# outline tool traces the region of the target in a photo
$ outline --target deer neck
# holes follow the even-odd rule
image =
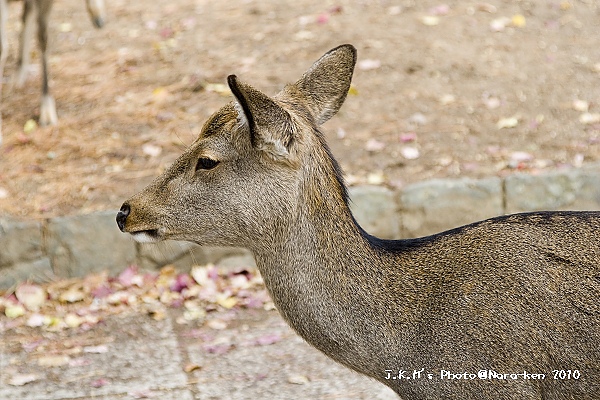
[[[354,220],[345,199],[345,192],[342,186],[332,186],[332,178],[337,185],[342,183],[328,175],[320,175],[326,177],[320,181],[313,182],[302,190],[296,214],[271,244],[254,250],[257,264],[275,304],[284,318],[297,332],[316,347],[343,363],[350,357],[356,358],[357,353],[364,352],[364,360],[372,360],[373,347],[369,342],[381,342],[379,336],[387,333],[374,331],[372,321],[388,319],[386,308],[388,301],[381,298],[386,265],[392,265],[370,244],[366,235]]]
[[[268,228],[269,235],[261,235],[263,239],[267,238],[269,244],[257,239],[258,246],[252,249],[256,256],[265,279],[275,282],[304,274],[318,278],[324,275],[330,275],[335,271],[347,271],[351,269],[360,269],[366,258],[370,257],[372,250],[362,230],[355,221],[348,206],[345,188],[336,171],[335,161],[328,157],[305,164],[313,166],[304,170],[305,178],[299,180],[296,203],[291,208],[287,219],[279,219]]]

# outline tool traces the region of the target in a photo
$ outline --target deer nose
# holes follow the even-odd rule
[[[122,232],[125,232],[125,223],[127,218],[130,213],[130,206],[126,203],[124,203],[121,208],[117,214],[116,219],[117,224],[119,228]]]

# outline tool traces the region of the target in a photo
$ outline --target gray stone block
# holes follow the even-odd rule
[[[523,174],[517,174],[507,177],[505,181],[506,211],[510,213],[544,210],[600,210],[600,172],[592,169],[571,169],[564,171],[558,171],[536,176]]]
[[[9,219],[0,219],[0,268],[14,264],[19,263],[36,260],[43,256],[43,240],[41,223],[37,221],[20,221]]]
[[[0,269],[0,289],[6,289],[11,287],[22,281],[27,281],[27,280],[40,283],[50,281],[54,276],[50,261],[46,256],[37,260],[20,262]]]
[[[138,250],[140,267],[147,269],[158,269],[168,264],[172,264],[178,269],[184,271],[189,271],[193,265],[201,265],[212,264],[231,267],[251,266],[255,265],[253,257],[249,250],[242,248],[201,246],[189,242],[177,241],[167,241],[163,242],[146,244],[140,244]]]
[[[476,180],[467,178],[455,180],[432,180],[409,185],[399,194],[404,237],[417,237],[435,233],[481,220],[503,214],[502,180],[494,177],[486,179]]]
[[[241,254],[239,255],[226,257],[219,260],[215,264],[222,267],[228,268],[232,268],[232,269],[240,267],[255,267],[256,263],[254,257],[249,251],[247,254]]]
[[[199,246],[193,243],[182,241],[177,241],[167,240],[156,243],[144,243],[138,244],[138,262],[141,267],[145,269],[157,269],[169,264],[173,264],[178,260],[184,258]]]
[[[60,217],[49,219],[46,228],[46,234],[47,252],[56,275],[64,277],[84,276],[89,273],[107,270],[111,273],[119,272],[128,265],[136,261],[136,247],[134,241],[120,232],[115,222],[116,211],[108,211],[86,215],[67,217]]]
[[[393,192],[387,188],[376,186],[363,185],[349,188],[350,204],[351,210],[356,220],[368,233],[381,238],[392,239],[396,239],[400,237],[400,224],[396,200]]]

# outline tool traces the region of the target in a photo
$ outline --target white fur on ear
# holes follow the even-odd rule
[[[289,151],[281,140],[275,139],[268,136],[261,137],[257,144],[256,143],[258,149],[266,153],[276,160],[287,157],[289,155]],[[249,121],[240,103],[236,100],[234,100],[234,108],[237,114],[238,129],[249,129]]]
[[[263,138],[257,147],[262,151],[270,155],[273,159],[277,160],[281,158],[285,158],[289,156],[289,152],[285,145],[279,140],[275,139],[267,138]]]
[[[249,123],[246,115],[240,103],[236,100],[234,100],[234,107],[237,113],[237,117],[238,125],[239,129],[244,128],[248,129],[249,127]]]

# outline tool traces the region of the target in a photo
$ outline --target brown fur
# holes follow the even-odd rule
[[[332,156],[318,127],[339,109],[348,91],[356,58],[354,47],[346,44],[328,52],[298,81],[271,99],[232,76],[228,81],[236,100],[213,115],[191,147],[156,181],[126,202],[116,218],[121,229],[144,241],[168,239],[187,240],[206,245],[245,246],[252,250],[272,298],[285,320],[308,342],[338,362],[388,385],[404,399],[600,399],[600,212],[553,212],[522,214],[494,218],[424,238],[392,241],[378,239],[365,233],[352,217],[339,167]],[[492,370],[501,373],[545,373],[546,379],[441,380],[441,369],[456,373]],[[423,370],[421,379],[386,379],[388,370]],[[579,370],[579,379],[553,380],[553,370]],[[195,169],[198,158],[209,158],[220,162],[211,169]]]

